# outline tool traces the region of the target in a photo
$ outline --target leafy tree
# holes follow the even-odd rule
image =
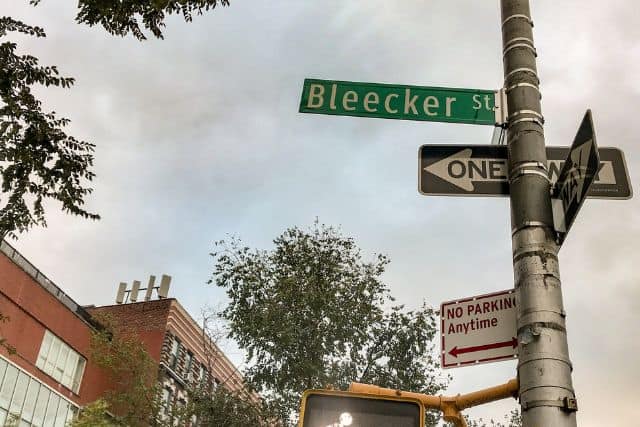
[[[5,16],[0,18],[0,174],[2,178],[0,200],[0,238],[27,230],[34,226],[46,226],[45,201],[52,200],[60,203],[64,212],[95,220],[101,217],[83,208],[85,199],[93,190],[86,185],[96,176],[92,170],[94,144],[76,139],[63,131],[69,123],[68,119],[59,117],[53,112],[43,111],[42,102],[33,95],[34,85],[55,86],[69,89],[74,83],[74,78],[61,76],[56,66],[42,66],[34,56],[17,54],[17,43],[5,39],[10,32],[17,32],[37,37],[46,37],[45,30]],[[111,34],[121,36],[131,34],[139,40],[147,39],[142,29],[150,31],[156,38],[162,38],[167,15],[181,14],[186,22],[192,21],[194,14],[202,14],[220,5],[229,6],[228,0],[79,0],[76,21],[91,26],[100,25]],[[40,4],[40,0],[29,0],[32,5]]]
[[[75,82],[72,78],[62,77],[55,66],[41,66],[34,56],[16,54],[17,44],[5,40],[0,46],[0,170],[2,179],[0,217],[0,238],[15,231],[25,231],[34,225],[46,225],[43,201],[50,198],[61,203],[63,211],[95,220],[100,217],[83,209],[84,199],[93,190],[83,186],[83,181],[91,181],[94,176],[90,169],[93,163],[93,145],[66,134],[63,129],[69,122],[66,118],[57,118],[54,112],[44,113],[41,102],[31,93],[34,85],[69,87]],[[0,40],[10,32],[18,32],[38,37],[45,37],[44,29],[33,27],[7,17],[1,17],[0,22]]]
[[[381,278],[389,261],[385,255],[375,255],[370,261],[365,261],[353,238],[343,236],[338,229],[315,222],[310,229],[290,228],[274,240],[274,248],[270,250],[254,250],[243,246],[238,238],[217,242],[213,255],[215,266],[210,282],[226,290],[230,303],[221,315],[229,322],[230,334],[247,353],[248,369],[245,376],[283,421],[288,422],[295,418],[301,393],[306,389],[332,386],[343,389],[354,381],[436,395],[447,383],[436,367],[433,342],[436,332],[435,311],[425,305],[416,310],[407,310],[398,305],[392,306],[393,300]]]
[[[275,423],[269,423],[274,418],[268,409],[238,393],[229,390],[224,387],[218,387],[214,389],[196,388],[188,389],[189,400],[184,412],[183,419],[189,419],[193,416],[196,416],[200,425],[205,426],[232,427],[274,427]]]

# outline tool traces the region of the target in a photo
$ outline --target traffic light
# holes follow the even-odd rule
[[[308,390],[303,393],[300,414],[299,427],[424,427],[424,407],[418,399],[401,397],[379,396],[369,394],[327,390]]]

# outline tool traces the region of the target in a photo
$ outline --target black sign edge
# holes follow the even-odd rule
[[[614,150],[619,152],[625,176],[626,177],[629,190],[629,197],[609,197],[609,199],[626,200],[630,200],[633,196],[633,191],[632,182],[629,175],[629,170],[627,166],[626,158],[624,153],[621,148],[615,147],[602,147]]]

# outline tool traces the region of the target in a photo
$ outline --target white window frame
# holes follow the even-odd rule
[[[179,357],[182,345],[181,344],[180,340],[176,337],[174,335],[170,355],[169,365],[171,369],[175,371],[177,369],[178,365]]]
[[[57,336],[47,329],[45,331],[36,363],[36,366],[48,375],[78,395],[86,364],[86,359],[79,353]],[[68,361],[76,359],[75,366],[69,365]]]
[[[45,415],[49,414],[48,420],[53,422],[55,427],[62,427],[76,415],[80,406],[56,391],[14,363],[0,355],[0,364],[4,365],[4,369],[0,369],[0,383],[4,389],[6,372],[10,369],[17,372],[15,381],[11,381],[11,390],[12,398],[6,405],[0,406],[0,417],[15,417],[20,426],[31,426],[34,421],[42,425],[45,419]],[[27,378],[25,393],[17,392],[18,382],[25,377]],[[40,406],[42,419],[36,419],[36,410]],[[50,403],[56,403],[55,408],[49,408]],[[34,392],[37,396],[34,399]]]

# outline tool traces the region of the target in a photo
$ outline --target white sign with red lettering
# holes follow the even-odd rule
[[[516,305],[514,289],[501,292],[477,296],[469,298],[442,303],[440,311],[441,321],[441,364],[444,369],[517,358]]]

